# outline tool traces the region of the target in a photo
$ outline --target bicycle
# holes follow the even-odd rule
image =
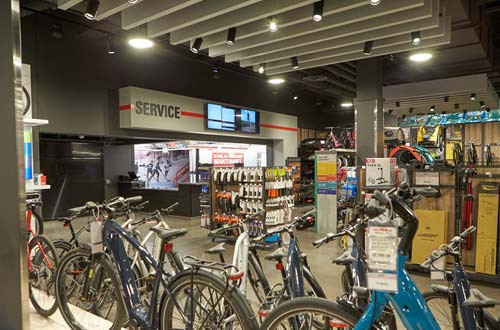
[[[463,164],[463,153],[461,145],[462,144],[458,142],[454,142],[453,145],[453,161],[455,166],[459,166]]]
[[[66,284],[73,275],[71,266],[67,269],[71,260],[71,253],[78,253],[79,249],[70,252],[63,259],[56,276],[56,289],[58,305],[65,320],[72,329],[85,329],[81,322],[88,319],[86,312],[72,306],[71,302],[97,303],[100,299],[100,286],[107,285],[107,298],[111,298],[117,307],[111,324],[106,325],[112,329],[120,329],[127,321],[128,327],[146,329],[199,328],[221,328],[238,326],[243,329],[258,329],[257,322],[246,301],[232,283],[241,280],[242,273],[230,274],[234,267],[217,263],[207,262],[191,257],[184,257],[183,263],[189,264],[189,268],[181,271],[172,278],[162,269],[167,255],[173,252],[173,240],[183,236],[188,232],[184,229],[173,229],[151,228],[162,240],[162,247],[159,260],[155,259],[152,254],[114,220],[114,207],[132,202],[131,198],[127,199],[121,198],[109,204],[97,204],[89,201],[85,206],[73,209],[74,213],[86,210],[92,213],[95,220],[91,224],[93,254],[89,254],[85,252],[80,260],[86,262],[86,267],[76,275],[84,274],[83,288],[75,295],[77,299],[71,300],[66,295]],[[154,271],[155,277],[149,306],[159,306],[159,308],[146,308],[142,302],[134,279],[130,261],[128,257],[122,240],[126,241],[132,246]],[[218,270],[226,275],[226,283],[217,275],[204,269]],[[110,257],[103,253],[104,245],[109,250]],[[90,318],[90,327],[94,326]]]
[[[500,319],[498,320],[490,313],[484,311],[482,317],[477,314],[476,309],[465,304],[467,298],[471,296],[470,284],[464,269],[462,261],[462,244],[466,241],[467,237],[477,229],[472,225],[459,235],[455,236],[448,244],[443,244],[438,250],[434,251],[431,256],[420,266],[427,269],[432,267],[436,271],[442,272],[449,286],[439,285],[431,285],[432,291],[424,292],[423,296],[428,306],[436,317],[441,329],[478,329],[477,326],[482,318],[489,329],[500,329]],[[434,263],[446,256],[452,256],[454,259],[453,271],[448,271],[435,267]]]
[[[467,161],[469,165],[473,165],[477,164],[478,160],[478,157],[476,147],[474,142],[472,141],[470,141],[467,145],[466,154],[467,152]]]
[[[40,199],[40,193],[27,193],[26,198],[26,218],[30,225],[31,230],[34,234],[39,235],[43,234],[43,230],[44,228],[43,224],[43,220],[39,213],[35,210],[43,205],[42,201]]]

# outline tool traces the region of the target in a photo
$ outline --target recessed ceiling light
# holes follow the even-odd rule
[[[341,107],[348,108],[353,106],[353,103],[351,102],[343,102],[342,104],[341,102]]]
[[[412,55],[408,58],[412,61],[417,62],[423,62],[427,61],[433,57],[434,56],[430,53],[417,53]]]
[[[369,1],[371,5],[376,6],[380,4],[381,2],[381,0],[371,0]]]
[[[264,63],[263,63],[259,65],[258,69],[258,73],[260,74],[264,74],[265,72],[265,68],[266,64]]]
[[[269,30],[272,32],[276,32],[278,29],[278,22],[276,18],[274,17],[272,18],[271,19],[269,23]]]
[[[282,78],[272,78],[268,80],[269,83],[275,85],[281,84],[285,82],[286,81]]]
[[[293,100],[297,100],[298,98],[298,97],[296,94],[294,97],[293,95]]]
[[[139,37],[135,37],[137,38],[133,38],[128,41],[129,45],[137,49],[143,49],[150,48],[154,46],[154,42],[151,40],[147,38]]]

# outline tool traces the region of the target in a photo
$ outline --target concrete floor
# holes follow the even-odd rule
[[[308,230],[296,232],[300,243],[301,250],[306,253],[312,270],[328,297],[333,300],[342,293],[340,276],[343,269],[342,267],[331,264],[331,259],[338,256],[342,253],[336,242],[331,243],[318,249],[314,248],[310,242],[323,236]],[[173,228],[185,228],[189,230],[188,235],[174,241],[174,246],[181,256],[186,255],[193,255],[200,258],[207,259],[218,260],[216,256],[206,254],[205,250],[216,245],[212,241],[207,238],[208,230],[201,228],[198,220],[190,220],[168,219],[168,224]],[[45,225],[45,233],[50,239],[65,238],[69,238],[69,231],[58,222],[47,222]],[[261,251],[260,255],[263,265],[265,273],[268,278],[271,285],[275,283],[280,283],[281,279],[279,271],[275,269],[274,263],[264,260],[264,256],[273,251]],[[426,276],[416,273],[412,273],[413,278],[422,292],[430,289],[430,284],[437,283],[441,281],[431,281],[428,275]],[[473,287],[479,288],[482,292],[495,299],[500,300],[500,288],[477,283],[473,283]],[[47,321],[35,315],[32,321],[32,329],[45,329],[42,323]],[[233,249],[231,245],[227,244],[226,260],[231,260]],[[255,297],[249,297],[252,301],[252,306],[256,311],[258,307]],[[84,223],[85,219],[79,219],[74,226],[78,229]],[[490,311],[500,318],[500,307]],[[82,236],[83,241],[88,241],[88,233],[85,232]],[[60,329],[54,325],[54,329]],[[57,325],[61,324],[57,321]],[[40,327],[36,326],[40,323]]]

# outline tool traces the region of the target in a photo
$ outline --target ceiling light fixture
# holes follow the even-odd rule
[[[108,37],[107,42],[107,53],[111,55],[115,54],[116,52],[115,50],[113,41],[111,37]]]
[[[486,110],[489,114],[491,110],[488,106],[488,108],[486,108]]]
[[[133,38],[128,41],[129,45],[137,49],[145,49],[150,48],[154,46],[154,42],[151,40],[147,38],[143,37],[137,37]]]
[[[293,100],[298,100],[298,96],[296,95],[294,95],[293,98]]]
[[[233,27],[228,30],[228,32],[226,42],[226,44],[231,45],[233,45],[235,41],[236,34],[237,28],[235,27]]]
[[[467,110],[463,110],[463,114],[467,114],[469,112]]]
[[[424,62],[430,60],[433,56],[432,54],[428,53],[417,53],[410,56],[409,59],[414,62]]]
[[[258,70],[257,70],[259,74],[264,74],[265,72],[265,68],[266,64],[264,63],[263,63],[259,65]]]
[[[87,2],[87,6],[84,15],[84,17],[90,20],[94,20],[96,16],[100,4],[99,0],[88,0]]]
[[[474,101],[476,98],[476,94],[474,93],[473,92],[470,96],[470,100]]]
[[[283,83],[286,81],[282,78],[276,77],[278,78],[272,78],[268,80],[269,83],[274,85],[278,85]]]
[[[444,96],[444,102],[449,102],[449,96]]]
[[[413,31],[415,32],[411,32],[411,41],[413,45],[419,45],[421,42],[422,41],[421,36],[421,32],[419,31]]]
[[[342,104],[341,102],[341,107],[345,108],[349,108],[353,106],[353,103],[351,102],[343,102]]]
[[[433,104],[430,108],[430,111],[433,112],[435,111],[435,107]]]
[[[324,1],[318,1],[313,4],[314,8],[313,9],[313,15],[312,17],[313,21],[317,22],[321,21],[323,17]]]
[[[52,25],[52,29],[51,36],[57,39],[62,39],[63,37],[63,29],[62,25],[58,22],[53,22]]]
[[[290,58],[292,69],[296,70],[299,69],[299,65],[298,58],[295,56],[294,56]]]
[[[409,113],[413,113],[414,109],[415,108],[411,107],[409,109]]]
[[[459,109],[459,104],[455,104],[454,107],[455,109]]]
[[[389,109],[388,112],[389,115],[393,113],[394,110],[393,109]]]
[[[445,111],[442,111],[441,114],[444,115],[448,112]]]
[[[363,54],[367,55],[371,55],[373,46],[373,43],[375,42],[371,41],[366,41],[364,45]]]
[[[381,0],[371,0],[369,1],[370,5],[375,6],[379,5],[381,2]]]
[[[203,41],[203,38],[199,37],[197,38],[196,38],[192,45],[190,49],[193,53],[197,54],[199,51]]]
[[[139,1],[137,0],[128,0],[128,3],[133,4],[135,4]]]
[[[400,102],[398,101],[396,101],[395,105],[397,106],[395,107],[400,107]]]
[[[269,24],[269,28],[270,32],[276,32],[278,29],[278,21],[276,17],[274,17],[270,19]]]
[[[401,120],[405,120],[407,116],[405,115],[407,114],[403,114],[401,118],[403,119]]]
[[[484,101],[480,101],[479,103],[482,108],[485,108],[485,102]]]

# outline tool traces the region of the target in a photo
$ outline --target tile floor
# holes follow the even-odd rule
[[[332,243],[319,249],[313,248],[310,242],[321,237],[320,235],[308,230],[304,231],[299,231],[298,235],[302,251],[306,253],[314,274],[325,291],[328,297],[334,298],[340,295],[342,291],[340,283],[341,267],[331,264],[330,261],[333,257],[339,256],[341,252],[337,244]],[[207,238],[207,230],[199,227],[199,221],[193,220],[189,220],[169,219],[168,223],[173,228],[186,228],[190,231],[186,236],[174,242],[175,249],[182,255],[186,255],[190,254],[201,258],[217,260],[216,256],[207,255],[204,251],[216,244]],[[48,320],[41,317],[33,310],[31,314],[31,329],[66,329],[64,321],[58,312]],[[45,225],[46,233],[51,239],[64,238],[69,238],[68,229],[62,226],[62,224],[57,222],[47,222]],[[279,271],[276,270],[273,263],[263,259],[264,255],[271,252],[262,251],[261,257],[265,273],[268,277],[271,284],[278,283],[281,281]],[[500,300],[500,288],[477,283],[473,283],[473,286],[478,288],[484,293],[496,299]],[[429,289],[431,282],[428,276],[412,273],[412,275],[419,288],[424,291]],[[231,245],[226,244],[227,250],[226,257],[230,258],[233,249]],[[491,311],[498,317],[500,317],[500,307]],[[88,233],[84,233],[83,240],[88,240]],[[253,308],[259,307],[253,298]],[[78,220],[81,224],[85,219]],[[75,225],[79,229],[79,223]]]

